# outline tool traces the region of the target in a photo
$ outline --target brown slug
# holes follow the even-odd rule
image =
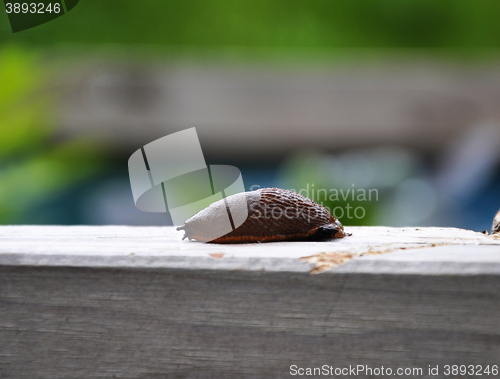
[[[491,234],[500,234],[500,210],[499,210],[495,217],[493,221],[492,227]]]
[[[215,202],[188,219],[183,226],[178,227],[177,230],[185,230],[184,238],[193,239],[201,242],[222,243],[238,243],[310,240],[322,240],[334,237],[341,238],[346,235],[342,224],[330,214],[328,210],[319,204],[295,192],[276,188],[265,188],[254,191],[234,194],[224,199]],[[248,216],[242,224],[228,233],[220,237],[214,233],[214,225],[228,215],[226,211],[228,202],[241,201],[248,207]]]

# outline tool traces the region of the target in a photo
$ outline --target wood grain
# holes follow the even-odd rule
[[[7,378],[281,378],[290,377],[290,365],[305,367],[364,365],[375,367],[424,367],[448,364],[499,364],[500,350],[500,292],[500,241],[477,233],[457,230],[443,230],[441,240],[450,240],[452,235],[462,235],[454,243],[432,247],[396,249],[388,254],[359,256],[341,266],[317,275],[310,275],[311,264],[300,260],[300,256],[310,256],[319,251],[378,249],[377,239],[382,230],[374,228],[351,228],[353,238],[339,246],[333,242],[268,244],[228,247],[223,256],[211,258],[201,245],[192,250],[175,250],[176,236],[170,228],[84,227],[0,227],[0,378]],[[404,235],[403,244],[425,246],[440,237],[436,229],[409,230],[385,228],[383,241],[396,246],[395,237]],[[261,263],[245,265],[253,257]],[[158,245],[160,240],[167,246],[163,252]],[[452,267],[439,273],[448,262]],[[266,260],[262,256],[267,253],[274,256]]]

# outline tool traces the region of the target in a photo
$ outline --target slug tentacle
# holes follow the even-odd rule
[[[212,204],[187,220],[184,225],[176,229],[185,231],[184,238],[192,239],[203,242],[220,243],[240,243],[303,240],[322,240],[332,238],[341,238],[346,236],[342,224],[330,214],[328,210],[317,203],[301,195],[291,191],[275,188],[265,188],[255,191],[235,194]],[[224,235],[217,234],[217,227],[220,220],[226,219],[229,212],[228,203],[246,204],[248,209],[248,216],[243,223]]]
[[[183,240],[187,238],[190,240],[192,239],[189,236],[190,232],[187,231],[190,229],[188,225],[184,224],[184,225],[177,227],[176,230],[179,231],[184,230],[185,232],[185,233],[182,239]]]

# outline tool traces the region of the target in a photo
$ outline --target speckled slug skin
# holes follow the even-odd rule
[[[330,214],[328,210],[310,199],[291,191],[275,188],[264,188],[256,191],[235,194],[227,198],[228,201],[233,197],[245,197],[248,209],[248,217],[244,223],[224,236],[219,237],[214,234],[214,221],[226,215],[219,214],[227,208],[223,206],[224,200],[217,201],[188,219],[178,230],[185,230],[185,238],[202,242],[221,243],[239,243],[285,241],[310,240],[322,240],[334,237],[341,238],[345,236],[342,224]]]

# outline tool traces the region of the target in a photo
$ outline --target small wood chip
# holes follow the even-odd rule
[[[225,254],[223,253],[209,253],[209,256],[215,259],[223,259]]]

